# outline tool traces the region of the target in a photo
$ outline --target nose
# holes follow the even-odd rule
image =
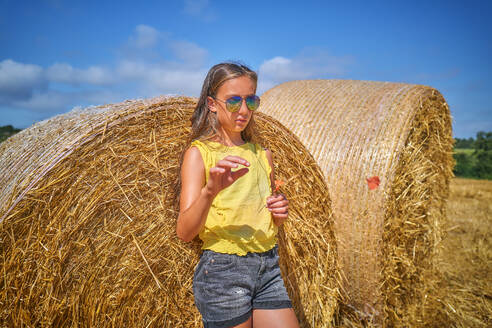
[[[244,97],[241,101],[241,106],[238,112],[243,115],[248,115],[250,111],[246,104],[246,100]]]

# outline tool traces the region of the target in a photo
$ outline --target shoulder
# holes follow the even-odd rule
[[[186,151],[184,155],[183,162],[188,161],[194,162],[208,169],[209,168],[214,166],[216,161],[216,153],[211,148],[207,142],[202,141],[198,140],[194,140]]]
[[[190,162],[194,162],[202,160],[202,156],[201,152],[198,147],[192,144],[185,152],[184,154],[183,163]]]
[[[182,162],[181,167],[181,176],[183,183],[184,183],[190,180],[186,178],[197,179],[201,181],[201,177],[206,175],[205,172],[205,161],[203,158],[201,153],[198,148],[194,146],[190,146],[184,153]]]
[[[196,149],[194,150],[197,151],[205,158],[210,152],[211,151],[209,146],[207,143],[200,140],[195,140],[193,141],[192,141],[188,150],[192,149]]]

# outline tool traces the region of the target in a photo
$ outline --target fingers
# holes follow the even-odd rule
[[[288,208],[287,206],[285,207],[273,208],[269,208],[269,210],[275,219],[276,218],[287,218],[289,214]]]
[[[289,202],[285,197],[285,196],[281,194],[279,195],[274,195],[267,198],[267,206],[270,212],[277,218],[287,218],[288,216],[288,206]]]
[[[272,214],[275,219],[287,219],[289,214],[288,215],[288,211],[284,213],[272,213]]]
[[[215,166],[211,168],[209,172],[212,174],[215,174],[220,173],[218,174],[224,173],[231,169],[236,168],[240,165],[249,166],[250,164],[249,162],[242,158],[237,156],[228,156],[223,159],[217,162]],[[245,174],[240,175],[241,176]]]
[[[271,208],[271,207],[268,208],[271,213],[278,214],[283,214],[288,212],[288,206],[284,206],[284,207]]]
[[[272,207],[279,207],[283,206],[288,205],[289,202],[283,194],[279,194],[277,195],[273,195],[267,198],[267,206]],[[276,204],[275,206],[273,205]]]
[[[231,171],[231,175],[234,181],[238,179],[247,173],[250,170],[247,168],[242,168],[236,171],[232,172]]]
[[[233,168],[237,168],[239,164],[240,165],[243,165],[247,167],[251,165],[250,164],[247,160],[238,156],[226,156],[225,158],[217,162],[216,166],[223,167]]]
[[[233,183],[238,179],[247,173],[250,170],[246,167],[244,167],[232,172],[232,168],[237,168],[240,164],[249,166],[249,163],[245,160],[239,157],[233,156],[227,156],[227,157],[219,161],[216,166],[210,168],[209,173],[210,178],[207,184],[209,189],[213,191],[216,194]]]
[[[209,171],[211,175],[221,174],[226,172],[226,169],[221,167],[211,167]]]
[[[270,203],[267,203],[267,207],[272,209],[279,208],[288,207],[289,201],[283,199],[278,201]]]
[[[228,156],[223,159],[217,162],[215,166],[210,169],[210,173],[223,173],[231,169],[236,168],[240,165],[249,166],[250,164],[249,162],[237,156]]]

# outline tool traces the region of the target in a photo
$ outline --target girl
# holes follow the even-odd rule
[[[195,303],[202,316],[204,327],[298,327],[298,323],[280,273],[278,262],[277,229],[288,217],[288,200],[282,195],[272,195],[274,176],[271,152],[253,143],[253,113],[259,106],[260,99],[256,94],[257,74],[242,64],[222,63],[212,67],[205,78],[200,97],[192,118],[191,147],[185,151],[181,167],[180,213],[177,222],[177,236],[185,241],[191,241],[197,234],[203,242],[203,253],[194,273],[193,288]]]

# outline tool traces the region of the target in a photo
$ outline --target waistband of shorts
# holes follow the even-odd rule
[[[264,257],[268,257],[276,255],[278,248],[278,244],[275,244],[270,250],[263,252],[249,252],[245,255],[229,254],[226,255],[232,255],[240,257],[253,257],[257,256]],[[219,253],[209,249],[207,249],[203,250],[204,254],[206,252],[217,253]],[[227,253],[223,253],[221,254],[225,254]]]
[[[271,256],[276,254],[278,247],[277,243],[276,245],[269,250],[264,252],[257,252],[259,253],[253,252],[249,252],[244,256],[255,256],[266,257]]]

